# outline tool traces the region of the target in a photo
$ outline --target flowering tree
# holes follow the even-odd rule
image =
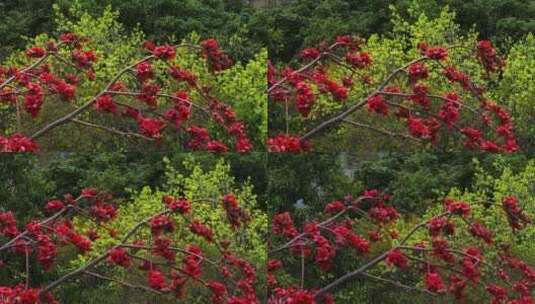
[[[242,230],[249,220],[249,212],[242,208],[233,193],[226,194],[215,202],[211,199],[202,199],[191,201],[166,195],[162,197],[163,210],[150,216],[134,225],[122,236],[106,225],[120,216],[109,195],[92,188],[85,188],[76,199],[68,193],[63,200],[52,200],[46,203],[45,210],[48,217],[29,221],[22,232],[11,212],[0,213],[0,235],[7,240],[0,248],[5,263],[17,263],[17,255],[22,256],[22,274],[12,277],[24,277],[24,281],[0,287],[0,303],[60,303],[54,299],[53,292],[64,283],[82,276],[87,276],[166,297],[184,298],[189,289],[205,289],[212,303],[257,303],[257,275],[254,265],[232,251],[232,241],[217,239],[211,227],[197,218],[191,205],[203,203],[217,203],[225,212],[227,224],[235,231]],[[67,248],[73,246],[79,254],[88,255],[92,250],[92,243],[103,233],[108,233],[116,243],[83,265],[42,286],[33,286],[30,274],[40,271],[49,271],[57,266],[60,254],[65,254]],[[115,278],[113,272],[114,267],[137,268],[146,275],[145,284],[138,284]],[[197,242],[179,248],[170,236],[178,231],[196,236]],[[76,217],[94,222],[96,227],[82,232],[72,223]],[[177,228],[175,217],[181,217],[186,226]],[[37,261],[41,269],[29,269],[33,258]],[[142,238],[144,230],[150,230],[150,238]],[[200,248],[214,248],[212,256]]]
[[[454,133],[459,135],[467,148],[492,152],[513,152],[518,150],[511,117],[505,109],[485,96],[485,88],[473,82],[470,76],[455,67],[455,63],[448,60],[448,52],[455,47],[431,46],[423,42],[417,46],[421,56],[393,70],[379,82],[374,82],[367,71],[373,64],[373,55],[363,50],[365,43],[361,39],[350,36],[339,36],[333,44],[323,43],[317,47],[304,49],[298,54],[305,64],[296,69],[286,66],[277,71],[270,63],[268,69],[268,91],[273,110],[283,107],[284,126],[280,129],[272,129],[268,144],[269,150],[275,152],[299,152],[312,150],[312,146],[309,140],[330,128],[343,123],[349,126],[370,130],[384,135],[412,140],[420,143],[427,142],[438,145],[441,133]],[[480,41],[474,48],[474,55],[488,75],[501,71],[506,66],[489,41]],[[385,119],[380,126],[361,122],[355,116],[364,111]],[[329,116],[321,115],[326,103],[317,101],[328,98],[339,104],[340,110]],[[297,124],[304,134],[291,134],[290,127],[294,110],[301,117]],[[406,125],[406,132],[398,132],[390,121],[398,121]],[[445,92],[433,92],[439,85],[444,86],[444,81],[450,88]],[[355,92],[361,85],[366,93],[364,97]],[[442,77],[431,77],[436,70]]]
[[[98,60],[95,51],[86,47],[89,39],[70,33],[65,33],[60,36],[59,41],[50,40],[42,46],[32,46],[25,53],[29,61],[25,66],[0,67],[0,101],[13,108],[16,116],[17,126],[12,129],[20,129],[22,119],[34,119],[40,115],[43,105],[57,100],[71,104],[72,108],[65,114],[41,126],[29,134],[16,133],[0,137],[0,150],[4,152],[34,151],[38,150],[37,140],[52,130],[68,123],[74,123],[86,127],[99,129],[121,136],[149,141],[160,141],[167,131],[171,130],[185,134],[185,140],[180,143],[184,148],[217,152],[225,152],[230,150],[229,145],[233,145],[234,150],[238,152],[249,152],[252,148],[244,123],[238,119],[233,109],[210,93],[210,87],[203,84],[196,74],[175,64],[175,59],[178,49],[186,49],[206,59],[208,69],[205,73],[216,73],[233,66],[233,61],[220,48],[217,41],[213,39],[203,40],[200,45],[183,44],[177,45],[156,45],[148,40],[142,45],[147,55],[117,71],[115,75],[100,88],[98,92],[79,105],[74,100],[78,98],[77,87],[83,82],[97,82],[93,66]],[[91,110],[120,119],[133,120],[137,125],[137,131],[130,131],[99,124],[79,118]],[[209,120],[221,127],[228,143],[217,139],[205,128],[201,124]],[[193,119],[193,114],[198,114],[199,118]]]
[[[402,238],[396,230],[390,230],[400,216],[396,209],[387,205],[389,197],[376,190],[366,190],[360,197],[354,198],[350,196],[327,204],[322,215],[317,219],[304,223],[302,229],[297,229],[289,212],[275,214],[272,221],[272,231],[275,236],[271,247],[268,265],[269,303],[335,303],[333,292],[345,283],[358,277],[421,293],[433,297],[449,295],[462,302],[470,289],[484,289],[493,303],[534,303],[532,292],[535,285],[535,268],[513,255],[508,244],[493,242],[493,232],[472,216],[470,203],[445,198],[443,212],[412,227]],[[336,263],[337,259],[345,251],[359,261],[358,266],[323,286],[317,286],[318,279],[312,280],[306,275],[316,268],[328,273]],[[503,198],[502,207],[512,230],[520,230],[532,222],[514,195]],[[395,272],[411,274],[422,282],[410,283],[393,279],[394,273],[375,275],[376,270],[382,263]],[[455,237],[467,238],[467,234],[475,239],[473,245],[466,242],[459,248],[453,246]],[[381,240],[392,238],[393,244],[386,249],[381,247]],[[424,240],[413,238],[419,230],[428,230]],[[286,253],[296,259],[283,258]],[[285,275],[290,275],[294,280],[288,280]]]

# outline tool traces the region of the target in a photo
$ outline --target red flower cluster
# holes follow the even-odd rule
[[[209,39],[201,42],[202,52],[206,59],[208,63],[211,70],[215,72],[221,71],[230,68],[233,64],[232,60],[224,53],[220,49],[218,42],[214,39]]]
[[[111,264],[119,265],[120,266],[126,268],[130,267],[132,259],[124,248],[117,247],[110,250],[108,254],[108,262]]]
[[[45,207],[45,211],[50,214],[50,213],[54,213],[59,211],[65,207],[65,204],[60,200],[52,200],[47,202]]]
[[[96,100],[93,107],[98,111],[107,112],[111,113],[116,114],[117,110],[117,105],[113,100],[111,96],[107,94],[106,94],[99,96]]]
[[[327,204],[324,209],[324,212],[330,214],[335,214],[339,212],[343,211],[347,208],[346,207],[343,202],[336,200],[337,201],[333,201]]]
[[[471,82],[469,76],[462,72],[457,70],[453,67],[449,66],[451,67],[446,67],[443,72],[446,77],[450,82],[455,83],[455,82],[459,83],[462,87],[465,90],[470,88]]]
[[[443,281],[439,274],[435,272],[427,272],[425,278],[425,283],[428,290],[432,292],[440,293],[445,291],[445,286]]]
[[[429,221],[427,225],[429,232],[431,236],[437,236],[441,233],[443,233],[447,235],[451,235],[455,233],[455,228],[454,223],[448,220],[447,218],[443,217],[435,217],[430,220]]]
[[[97,57],[96,56],[92,50],[86,51],[76,49],[71,52],[71,57],[74,63],[80,68],[84,69],[91,68],[93,64],[97,61]]]
[[[520,206],[516,197],[512,196],[508,196],[503,199],[502,204],[507,216],[509,223],[513,230],[521,230],[531,223],[531,220],[528,215],[524,212]]]
[[[90,209],[90,214],[94,217],[95,217],[97,221],[102,222],[107,222],[112,220],[116,218],[117,214],[117,212],[116,208],[112,205],[99,201],[97,201]]]
[[[505,65],[504,61],[499,57],[491,42],[487,40],[479,41],[476,47],[476,55],[478,59],[488,73],[496,72],[502,69]]]
[[[39,47],[31,47],[33,48],[29,48],[26,52],[26,55],[31,58],[40,58],[44,56],[45,56],[46,52],[43,48]]]
[[[168,286],[166,282],[166,279],[162,272],[161,272],[157,270],[152,270],[148,272],[148,283],[150,287],[156,290],[163,291],[164,291],[168,290]]]
[[[226,194],[223,198],[223,208],[225,209],[227,217],[230,223],[232,228],[236,229],[240,227],[241,225],[249,220],[249,216],[244,210],[239,207],[238,202],[236,198],[233,194]]]
[[[195,234],[200,236],[206,239],[207,241],[212,242],[214,236],[212,230],[207,226],[203,224],[197,220],[193,220],[190,224],[189,227],[190,231]]]
[[[394,249],[389,252],[385,261],[387,265],[391,266],[393,265],[399,268],[404,269],[408,267],[408,259],[404,253],[400,250],[398,249]]]
[[[170,67],[168,71],[171,76],[175,79],[180,82],[185,82],[191,87],[195,87],[197,82],[197,77],[194,75],[189,71],[182,69],[179,68],[181,67]]]
[[[136,77],[139,82],[144,82],[154,76],[154,74],[151,63],[149,62],[145,61],[140,63],[136,66]]]
[[[165,122],[159,119],[149,118],[143,117],[139,117],[137,121],[141,133],[149,137],[157,139],[161,137],[161,133],[166,126]]]
[[[451,199],[447,198],[444,199],[444,204],[448,212],[458,215],[466,216],[469,215],[471,209],[469,204],[465,202],[461,201],[455,201]]]
[[[418,62],[410,65],[407,72],[408,72],[409,78],[411,82],[416,82],[421,79],[425,79],[428,78],[429,74],[427,66],[423,63],[422,62]]]
[[[473,222],[470,227],[470,232],[471,232],[473,236],[478,237],[482,239],[488,244],[492,244],[493,242],[493,235],[491,231],[480,223],[478,222]]]
[[[154,242],[152,253],[157,256],[159,256],[165,258],[168,262],[173,263],[174,263],[176,255],[175,251],[171,250],[171,240],[167,238],[157,238]]]
[[[306,59],[315,59],[320,56],[321,52],[316,48],[308,48],[303,50],[299,53],[299,55],[300,57]]]
[[[184,198],[174,199],[173,197],[169,196],[162,196],[162,201],[166,204],[167,208],[168,208],[174,212],[177,212],[184,215],[189,213],[189,212],[191,208],[191,204],[188,200]]]
[[[385,224],[393,222],[398,218],[399,218],[399,214],[395,208],[391,206],[386,206],[382,201],[378,203],[373,207],[369,209],[368,214],[371,218],[381,223]]]
[[[277,214],[273,217],[272,222],[272,232],[276,235],[283,235],[287,237],[292,237],[297,236],[298,232],[294,225],[294,223],[289,212],[285,212],[283,213]]]
[[[8,237],[14,237],[19,233],[17,228],[17,224],[12,212],[10,211],[8,212],[0,213],[0,235],[2,235]]]
[[[176,54],[176,50],[175,47],[167,44],[160,46],[153,47],[152,54],[156,57],[163,60],[170,60],[174,59]]]
[[[173,232],[175,229],[174,220],[173,222],[172,218],[166,215],[160,215],[151,219],[149,223],[151,227],[151,231],[153,236],[158,236],[163,232]]]
[[[365,68],[369,66],[373,63],[373,61],[369,53],[364,51],[362,52],[356,52],[354,53],[348,52],[345,57],[346,62],[353,66],[354,67],[360,69]]]
[[[367,99],[367,106],[368,110],[377,113],[384,115],[388,115],[388,106],[384,101],[381,95],[375,95]]]
[[[298,112],[304,117],[308,117],[314,103],[315,97],[310,85],[304,82],[299,82],[296,86],[296,107]]]
[[[0,136],[0,152],[37,152],[38,148],[37,144],[32,141],[31,139],[19,134],[15,134],[8,137],[4,137]]]
[[[283,134],[280,134],[276,136],[268,139],[268,150],[271,152],[291,152],[295,153],[306,152],[311,150],[311,144],[307,141],[302,141],[299,136],[295,136]]]
[[[434,47],[430,47],[426,48],[424,52],[425,56],[426,56],[432,59],[439,60],[445,60],[443,59],[447,58],[448,54],[447,50],[445,48],[438,46]]]
[[[446,124],[450,127],[454,126],[459,119],[460,114],[459,112],[461,105],[458,95],[454,92],[451,92],[444,95],[445,100],[442,106],[438,115]]]

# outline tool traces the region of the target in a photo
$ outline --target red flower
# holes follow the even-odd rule
[[[188,147],[192,149],[196,150],[204,148],[206,144],[210,139],[210,137],[207,129],[193,125],[187,129],[185,130],[190,134],[191,138],[188,143]]]
[[[336,251],[329,241],[324,237],[318,234],[311,237],[316,246],[315,262],[319,265],[320,269],[325,271],[330,268],[332,259],[336,256]]]
[[[66,43],[70,44],[71,43],[75,42],[80,39],[74,34],[72,33],[62,33],[60,36],[60,41]]]
[[[25,109],[31,116],[33,118],[37,117],[40,112],[43,102],[43,95],[41,94],[35,94],[29,93],[24,96],[24,107]]]
[[[153,217],[150,221],[149,223],[151,227],[151,231],[154,236],[160,235],[163,232],[172,232],[175,230],[175,226],[173,221],[169,216],[163,215],[158,215],[160,216]]]
[[[297,235],[297,230],[294,226],[293,220],[290,215],[289,212],[283,212],[285,213],[280,213],[275,215],[272,220],[272,231],[275,235],[279,235],[283,234],[287,237],[293,237]]]
[[[46,203],[45,210],[47,213],[52,213],[57,212],[64,208],[65,206],[63,202],[59,200],[52,200]]]
[[[30,139],[19,134],[15,134],[10,137],[4,137],[0,136],[0,152],[37,152],[38,148],[37,144]]]
[[[470,211],[470,207],[468,203],[461,201],[455,201],[451,199],[447,198],[444,201],[447,210],[452,213],[455,214],[465,216],[469,215]]]
[[[117,110],[117,106],[110,95],[106,94],[99,96],[96,100],[94,106],[97,111],[107,112],[115,114]]]
[[[447,219],[443,217],[435,217],[430,220],[427,224],[428,229],[431,236],[438,236],[440,233],[449,223]]]
[[[311,150],[311,146],[309,142],[301,140],[299,136],[288,135],[284,134],[280,134],[268,140],[268,148],[270,152],[293,152],[297,153],[302,152],[306,152]]]
[[[399,217],[399,213],[393,207],[384,205],[385,204],[381,202],[376,205],[376,206],[372,208],[368,211],[368,215],[373,219],[381,223],[389,223],[394,221]]]
[[[269,272],[270,271],[276,270],[282,268],[283,265],[281,261],[276,259],[270,259],[267,264],[267,268]]]
[[[387,265],[391,266],[393,265],[399,268],[404,269],[408,267],[408,259],[405,254],[398,249],[394,249],[389,252],[385,261]]]
[[[159,119],[146,118],[142,117],[138,119],[138,126],[142,134],[152,138],[156,138],[157,139],[161,137],[161,133],[164,128],[166,127],[166,123]]]
[[[351,233],[347,233],[349,234],[346,234],[346,239],[348,244],[355,249],[360,253],[368,253],[369,251],[370,245],[369,241],[359,235]]]
[[[219,153],[223,153],[228,152],[229,148],[226,145],[219,141],[215,140],[210,140],[212,141],[207,142],[206,147],[207,150],[212,152]]]
[[[317,48],[309,48],[302,50],[299,54],[300,57],[306,59],[314,59],[320,56],[321,53],[320,52]]]
[[[211,70],[216,72],[224,70],[231,67],[233,63],[231,59],[225,54],[220,50],[218,43],[215,39],[208,39],[201,42],[201,45],[203,49],[202,52],[208,63]]]
[[[37,258],[39,262],[42,266],[45,271],[49,271],[52,266],[56,255],[56,247],[49,236],[41,234],[36,237],[37,242],[38,240]]]
[[[174,212],[178,212],[181,214],[188,214],[191,208],[191,203],[186,199],[177,199],[175,200],[171,198],[171,200],[166,200],[165,197],[163,199],[166,204],[168,208]]]
[[[63,80],[60,80],[51,85],[50,91],[55,92],[61,95],[64,100],[68,101],[74,98],[75,91],[75,87],[74,86],[69,84]]]
[[[241,136],[236,139],[235,147],[235,151],[239,153],[245,153],[249,152],[252,148],[252,144],[250,142],[249,138],[245,136]]]
[[[146,61],[141,63],[136,66],[136,78],[137,78],[139,82],[143,82],[153,77],[154,75],[151,64]]]
[[[238,206],[238,202],[236,198],[233,194],[226,194],[223,198],[223,208],[225,209],[227,217],[233,229],[235,229],[240,227],[242,223],[248,220],[248,215]]]
[[[424,63],[420,62],[416,62],[418,63],[411,64],[408,69],[408,71],[409,77],[412,82],[415,82],[419,80],[419,79],[423,79],[428,78],[429,75],[427,66]]]
[[[438,47],[430,47],[426,48],[425,52],[425,56],[426,56],[432,59],[438,60],[442,60],[446,58],[448,54],[447,50],[445,48],[437,46]]]
[[[455,261],[455,257],[451,252],[447,241],[443,239],[435,238],[432,242],[433,249],[432,254],[448,263],[454,263]]]
[[[111,264],[115,264],[123,267],[126,268],[130,267],[131,263],[131,257],[130,257],[125,249],[118,247],[119,248],[114,248],[108,252],[108,262]]]
[[[384,101],[381,95],[375,95],[367,99],[367,107],[369,111],[375,112],[380,114],[387,115],[388,113],[388,106]]]
[[[176,50],[175,47],[167,44],[164,45],[155,47],[152,50],[152,54],[156,57],[160,59],[166,60],[170,60],[174,59],[176,54]]]
[[[79,67],[83,69],[86,68],[90,68],[97,60],[96,56],[92,50],[86,51],[77,50],[73,50],[71,54],[71,57],[74,63]]]
[[[91,250],[91,241],[79,234],[77,234],[71,231],[69,234],[69,241],[78,248],[78,251],[83,254],[84,254],[90,250]]]
[[[227,290],[226,286],[222,283],[217,281],[210,281],[206,283],[206,285],[210,290],[213,294],[211,298],[212,303],[223,303],[224,300],[227,294]]]
[[[347,53],[345,57],[346,62],[350,64],[354,67],[360,69],[370,66],[373,62],[371,57],[369,53],[367,52],[358,52],[354,53]]]
[[[324,211],[325,213],[334,214],[342,211],[346,209],[345,205],[340,201],[332,201],[325,206]]]
[[[100,201],[97,201],[90,209],[90,214],[94,217],[95,217],[97,221],[102,222],[107,222],[113,220],[117,215],[117,211],[115,207],[109,204],[104,203]]]
[[[148,105],[154,108],[157,104],[157,95],[161,89],[159,85],[152,83],[144,83],[141,89],[141,91],[137,98],[142,101]]]
[[[477,52],[476,56],[487,72],[491,73],[502,69],[505,65],[502,59],[497,56],[497,52],[493,47],[491,42],[488,40],[479,41],[476,48]]]
[[[181,69],[178,67],[170,67],[168,71],[171,76],[176,80],[186,82],[190,87],[194,87],[195,86],[198,78],[189,71]]]
[[[17,224],[12,212],[11,211],[3,213],[0,213],[0,234],[7,237],[11,238],[14,237],[19,234],[17,227]]]
[[[425,120],[411,116],[409,116],[407,120],[407,124],[410,134],[415,137],[420,138],[430,138],[431,132],[431,131],[425,123]]]
[[[157,238],[154,242],[152,253],[157,256],[160,256],[166,259],[169,263],[174,263],[176,255],[176,252],[170,249],[171,244],[171,240],[167,238]]]
[[[475,222],[471,224],[470,228],[470,232],[471,232],[473,236],[478,237],[482,239],[488,244],[492,244],[493,242],[493,236],[491,231],[480,223],[479,222]]]
[[[165,277],[160,271],[156,270],[150,270],[148,274],[148,282],[150,287],[156,290],[164,291],[164,290],[168,289],[168,286],[167,286]]]
[[[461,84],[461,85],[464,89],[468,89],[470,86],[471,82],[468,76],[464,73],[455,69],[454,67],[446,67],[443,72],[443,73],[450,82],[457,82]]]
[[[81,197],[88,198],[93,198],[97,196],[99,192],[98,189],[92,188],[84,188],[81,192]]]
[[[495,304],[501,303],[506,300],[507,300],[507,293],[506,289],[498,285],[494,284],[490,284],[486,285],[485,289],[494,297],[494,299],[493,303],[497,303]]]
[[[427,273],[425,277],[425,283],[428,290],[432,292],[436,292],[439,293],[444,291],[445,287],[443,282],[439,274],[434,272],[427,272]]]
[[[508,196],[503,199],[502,204],[508,218],[509,223],[511,227],[515,230],[520,230],[527,226],[527,224],[531,223],[531,219],[524,213],[522,209],[518,203],[518,199],[513,196]]]
[[[459,98],[456,93],[452,92],[445,95],[444,97],[446,100],[441,107],[439,114],[440,118],[450,127],[454,125],[458,121],[459,117],[459,113],[460,105]]]
[[[211,242],[213,241],[213,233],[211,229],[197,220],[194,220],[190,223],[189,228],[191,232],[204,238],[208,241]]]
[[[31,58],[40,58],[44,56],[45,56],[46,52],[43,48],[39,47],[32,47],[26,51],[26,56],[30,57]]]
[[[296,86],[296,107],[298,112],[304,117],[308,117],[314,103],[315,98],[314,94],[312,90],[308,84],[304,82],[299,82]]]

